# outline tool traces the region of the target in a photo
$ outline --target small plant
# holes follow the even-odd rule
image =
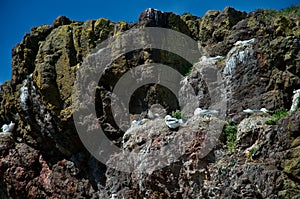
[[[279,120],[280,119],[284,117],[289,115],[289,114],[288,110],[284,109],[276,111],[275,112],[272,116],[277,119]]]
[[[172,111],[171,116],[177,119],[182,119],[182,114],[180,110],[178,110],[174,111],[176,112]]]
[[[274,125],[278,124],[278,121],[282,118],[289,115],[289,114],[288,110],[284,109],[279,110],[275,111],[272,115],[273,118],[274,116],[274,120],[269,120],[265,122],[265,124],[270,125]]]
[[[277,121],[273,120],[269,120],[265,122],[265,124],[270,125],[276,125],[277,123]]]
[[[256,149],[258,148],[254,147],[252,148],[251,148],[249,152],[250,152],[251,156],[252,155],[258,150]]]
[[[226,136],[226,142],[229,153],[233,153],[235,151],[236,145],[237,128],[237,125],[231,125],[231,123],[229,123],[226,127],[225,125],[224,132]]]
[[[253,158],[252,158],[254,154],[257,150],[257,149],[258,148],[254,147],[252,148],[248,151],[247,151],[245,155],[247,159],[246,161],[249,162],[253,161]]]

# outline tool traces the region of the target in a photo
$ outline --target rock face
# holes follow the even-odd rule
[[[33,28],[12,51],[12,80],[0,86],[0,127],[11,122],[16,123],[13,132],[0,132],[0,198],[189,198],[300,198],[299,158],[300,154],[300,110],[294,111],[274,125],[266,125],[267,121],[274,119],[271,115],[247,115],[241,111],[246,108],[257,109],[264,107],[272,111],[283,109],[289,109],[292,104],[293,91],[300,88],[300,50],[299,7],[292,7],[281,11],[259,10],[247,14],[229,7],[221,11],[209,11],[201,18],[190,14],[178,15],[149,8],[142,12],[137,23],[115,22],[105,19],[91,20],[84,22],[77,22],[64,17],[57,18],[52,24]],[[110,140],[124,151],[145,154],[158,151],[173,140],[179,140],[186,135],[193,135],[195,139],[185,142],[182,146],[186,149],[177,159],[161,169],[150,172],[135,170],[129,173],[114,170],[95,159],[84,147],[76,131],[73,115],[77,108],[72,98],[72,91],[76,78],[77,70],[99,44],[108,38],[116,38],[122,32],[144,27],[162,27],[182,32],[198,42],[202,57],[193,66],[181,57],[162,50],[147,48],[127,53],[119,57],[110,64],[97,84],[96,96],[86,98],[86,109],[95,108],[89,106],[89,101],[95,101],[98,120],[96,122],[88,117],[84,118],[83,126],[90,131],[100,126]],[[185,76],[180,83],[179,95],[185,96],[191,85],[197,98],[194,102],[197,107],[217,109],[220,113],[219,117],[183,115],[185,122],[178,130],[169,130],[164,124],[163,119],[148,120],[145,124],[129,128],[128,122],[125,131],[117,125],[116,116],[111,112],[112,91],[119,79],[129,70],[141,64],[160,63],[170,66]],[[150,84],[137,89],[131,97],[127,117],[133,119],[141,119],[146,116],[150,107],[155,104],[160,104],[168,114],[180,108],[176,95],[166,88],[157,84]],[[221,136],[210,126],[210,122],[224,126],[228,122],[232,125],[238,125],[235,152],[228,151],[226,147],[227,132],[221,129]],[[136,167],[141,169],[151,165],[164,165],[164,162],[139,161]],[[214,140],[214,147],[204,154],[202,149],[208,146],[204,138],[212,136]],[[108,157],[109,161],[116,161],[117,157]],[[219,106],[219,98],[225,103]],[[166,160],[173,155],[167,153]],[[93,67],[85,66],[88,71]],[[147,75],[147,70],[140,73]],[[173,151],[180,151],[174,147]]]
[[[214,161],[214,154],[206,150],[211,142],[207,139],[212,139],[214,134],[218,134],[218,130],[222,130],[225,122],[213,116],[202,115],[198,115],[191,118],[182,125],[178,131],[171,131],[165,124],[164,119],[160,118],[150,121],[140,126],[130,128],[124,135],[123,140],[123,147],[125,151],[137,152],[144,155],[142,160],[134,160],[137,162],[136,169],[131,173],[126,176],[127,180],[123,182],[121,187],[116,181],[121,178],[125,178],[121,174],[116,175],[110,168],[107,172],[112,178],[107,185],[107,189],[109,189],[120,198],[124,197],[131,198],[137,197],[157,198],[161,197],[166,198],[197,198],[201,193],[201,189],[204,181],[209,175],[206,169],[208,164]],[[150,170],[157,166],[156,158],[148,158],[147,154],[152,154],[169,145],[163,157],[157,158],[162,161],[158,162],[163,168],[152,171]],[[184,150],[178,148],[177,145],[171,145],[175,141],[183,143]],[[165,164],[162,160],[170,162],[170,166],[162,166]],[[215,126],[221,128],[210,128],[215,124],[219,124]],[[178,155],[178,160],[173,161]],[[151,172],[145,172],[148,168]],[[160,156],[158,152],[157,156]]]

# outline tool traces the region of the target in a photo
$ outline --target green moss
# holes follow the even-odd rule
[[[189,29],[186,24],[181,18],[181,17],[172,13],[171,13],[168,18],[168,28],[173,29],[171,30],[175,30],[187,35],[190,35],[190,33]]]
[[[267,32],[266,34],[265,29],[258,27],[265,26],[273,26],[275,17],[278,16],[278,12],[274,10],[256,10],[252,16],[248,18],[247,19],[247,26],[253,30],[257,31],[257,34],[266,36]]]
[[[229,123],[230,124],[226,125],[223,131],[224,131],[226,138],[226,142],[228,150],[229,153],[233,153],[235,151],[237,140],[236,142],[237,136],[237,125],[232,125]]]
[[[200,42],[204,42],[208,41],[211,37],[213,32],[213,22],[217,16],[218,16],[220,12],[215,10],[209,10],[209,12],[208,10],[203,18],[202,18],[199,29],[199,38]]]
[[[283,167],[285,172],[288,173],[292,174],[296,176],[300,175],[299,174],[300,166],[299,168],[300,156],[300,146],[298,146],[292,149],[286,154],[286,158],[287,158],[283,163]]]
[[[291,27],[293,26],[291,21],[286,17],[282,16],[279,16],[275,21],[275,26],[276,30],[275,31],[277,35],[288,35],[292,33]]]
[[[108,38],[110,32],[114,30],[114,24],[111,23],[110,20],[103,18],[101,18],[97,20],[96,21],[94,25],[94,28],[95,34],[99,36],[99,41],[97,42],[100,42]]]

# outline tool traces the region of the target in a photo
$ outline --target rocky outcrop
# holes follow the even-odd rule
[[[201,115],[196,115],[188,120],[180,127],[178,131],[170,130],[165,124],[163,118],[158,118],[136,127],[132,127],[124,134],[123,141],[123,146],[124,150],[140,154],[134,160],[136,169],[131,173],[126,175],[127,181],[123,182],[121,187],[119,183],[115,183],[117,179],[124,178],[124,174],[117,173],[108,168],[107,175],[112,179],[106,188],[121,198],[125,196],[128,198],[133,197],[162,198],[196,198],[200,195],[203,182],[209,175],[206,169],[208,164],[214,161],[214,155],[209,149],[224,126],[225,122],[213,116]]]
[[[249,127],[252,123],[252,134],[248,134],[247,138],[252,140],[253,146],[248,148],[249,151],[245,150],[245,146],[241,145],[237,147],[237,152],[226,158],[220,157],[219,162],[217,159],[215,164],[209,166],[209,170],[212,174],[211,179],[206,181],[204,192],[206,197],[245,198],[295,198],[299,197],[299,177],[297,173],[299,164],[295,162],[299,161],[298,150],[298,145],[299,133],[294,134],[299,131],[299,121],[295,121],[299,116],[299,112],[287,117],[279,121],[279,125],[264,127],[263,124],[252,122],[254,118],[258,120],[261,116],[252,116],[252,119],[247,118],[243,120],[239,126],[239,133],[249,131]]]
[[[115,197],[136,198],[299,198],[299,110],[280,120],[278,125],[268,125],[264,123],[273,118],[269,115],[247,115],[241,111],[246,108],[258,109],[264,107],[272,111],[280,109],[289,109],[292,104],[293,91],[300,88],[299,59],[300,55],[299,36],[299,6],[280,11],[258,10],[247,14],[229,7],[221,11],[209,11],[201,18],[190,14],[178,15],[149,8],[142,12],[137,23],[113,22],[107,19],[90,20],[85,22],[77,22],[64,17],[57,18],[52,24],[33,28],[12,51],[12,80],[0,86],[0,126],[12,122],[16,125],[12,132],[0,132],[0,198],[110,198]],[[131,124],[127,123],[122,129],[111,110],[112,92],[117,82],[127,71],[140,65],[150,63],[160,63],[171,66],[185,77],[180,82],[179,96],[186,96],[191,86],[196,96],[195,103],[197,107],[215,109],[219,111],[218,117],[184,115],[185,123],[177,130],[169,130],[160,117],[143,125],[129,128]],[[99,82],[95,82],[96,96],[86,96],[85,104],[76,105],[77,101],[72,98],[72,91],[79,67],[92,72],[92,66],[82,64],[91,56],[98,45],[108,38],[115,38],[125,31],[146,27],[161,27],[179,31],[199,42],[200,53],[199,62],[190,63],[177,55],[162,50],[149,48],[141,49],[121,55],[108,66]],[[101,127],[109,139],[124,151],[145,154],[154,153],[173,140],[179,140],[186,135],[195,136],[182,145],[186,149],[171,163],[147,161],[136,161],[138,170],[127,173],[107,167],[92,156],[84,147],[76,131],[73,116],[79,105],[87,110],[96,108],[88,106],[95,101],[96,106],[97,122],[88,116],[81,125],[90,132]],[[138,88],[133,94],[129,105],[128,118],[135,119],[145,117],[152,104],[161,104],[168,114],[180,107],[175,95],[166,88],[156,83]],[[224,125],[229,120],[231,125],[238,125],[237,143],[234,152],[229,152],[226,148],[226,131],[217,136],[214,129],[210,128],[210,122]],[[151,172],[141,172],[149,164],[167,166]],[[140,74],[146,78],[150,71],[141,71],[131,77],[136,77]],[[204,140],[213,134],[214,145]],[[208,146],[215,146],[205,154],[201,152]],[[107,158],[112,162],[117,160],[117,156]],[[172,147],[173,151],[180,150]]]

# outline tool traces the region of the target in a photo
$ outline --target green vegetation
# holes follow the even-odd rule
[[[285,15],[293,14],[297,14],[298,18],[300,15],[300,6],[296,6],[295,5],[288,7],[280,10],[280,13],[287,14]]]
[[[254,147],[252,148],[248,151],[248,154],[246,154],[247,160],[249,162],[253,161],[253,157],[252,159],[254,153],[257,151],[257,148]]]
[[[233,153],[235,151],[236,145],[237,128],[237,125],[232,125],[230,122],[229,124],[225,126],[224,131],[224,132],[226,136],[226,142],[229,153]]]
[[[277,121],[273,120],[269,120],[265,122],[265,124],[270,125],[276,125],[277,123]]]
[[[272,116],[279,120],[280,119],[288,115],[289,115],[289,113],[287,109],[281,109],[283,110],[275,111],[275,112]]]
[[[257,151],[257,148],[253,147],[254,148],[251,148],[249,152],[250,152],[251,156]]]
[[[180,110],[176,110],[174,113],[174,110],[171,114],[171,116],[178,119],[182,119],[182,114]]]
[[[289,115],[289,114],[288,110],[284,109],[280,109],[282,110],[275,111],[273,115],[272,113],[272,117],[274,117],[274,119],[273,120],[269,120],[265,122],[265,124],[270,125],[274,125],[278,124],[278,121],[282,118],[288,115]]]
[[[182,75],[185,76],[189,76],[191,73],[193,67],[191,66],[187,67],[184,67],[181,72]]]

